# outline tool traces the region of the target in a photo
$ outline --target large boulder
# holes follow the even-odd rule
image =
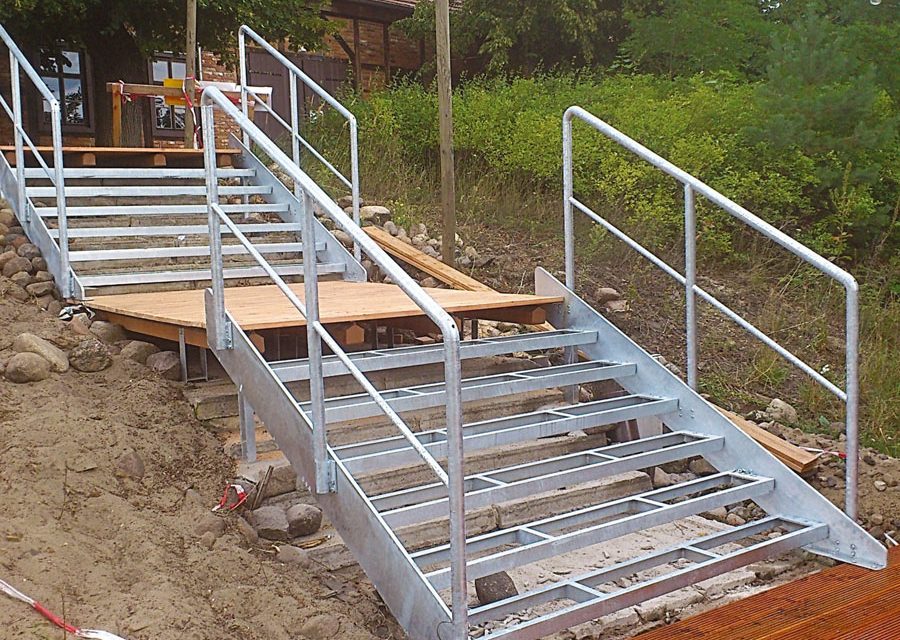
[[[263,506],[251,512],[250,516],[251,522],[260,537],[270,540],[277,541],[288,541],[290,538],[288,518],[284,510],[278,506]]]
[[[34,245],[30,243],[26,242],[18,247],[17,252],[19,256],[32,260],[37,257],[41,256],[40,250]]]
[[[105,345],[96,339],[89,339],[81,342],[70,352],[69,357],[70,365],[75,369],[82,372],[99,372],[109,367],[112,361],[109,351]]]
[[[145,362],[147,366],[162,377],[169,380],[179,380],[181,376],[181,370],[180,359],[177,353],[170,351],[162,351],[152,354],[147,357]]]
[[[322,511],[316,506],[305,504],[296,504],[287,509],[286,515],[287,515],[290,537],[296,537],[310,535],[318,531],[322,523]]]
[[[786,425],[795,425],[798,421],[798,415],[795,408],[781,399],[775,398],[769,404],[765,411],[765,416],[771,421],[780,423]]]
[[[475,585],[476,595],[479,603],[485,605],[509,598],[519,594],[514,583],[510,577],[506,572],[500,572],[475,579]]]
[[[10,277],[19,272],[25,272],[29,274],[33,273],[34,269],[31,260],[20,256],[17,256],[9,259],[3,267],[2,275],[6,277]]]
[[[28,352],[18,353],[11,358],[7,364],[5,372],[6,378],[12,382],[19,383],[24,383],[40,381],[49,377],[51,371],[51,367],[49,362],[37,354]]]
[[[136,340],[128,343],[121,350],[120,355],[141,364],[146,364],[148,357],[160,351],[159,347],[151,343]]]
[[[122,327],[116,324],[100,320],[95,320],[90,327],[90,332],[100,340],[107,344],[112,344],[127,339],[125,331]]]
[[[46,296],[52,296],[55,289],[54,283],[47,281],[41,281],[32,283],[25,286],[26,291],[33,296],[39,298]]]
[[[27,352],[37,354],[49,363],[53,371],[60,372],[66,372],[69,368],[69,360],[65,353],[60,349],[46,340],[30,333],[22,333],[13,341],[13,350],[19,353],[25,353]]]

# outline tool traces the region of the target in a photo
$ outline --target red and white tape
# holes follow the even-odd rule
[[[10,585],[4,581],[0,579],[0,591],[15,599],[27,604],[53,624],[78,638],[98,640],[125,640],[119,636],[102,630],[82,629],[68,623],[63,619],[52,612],[41,604]]]
[[[219,502],[212,510],[214,512],[221,510],[233,511],[243,504],[248,499],[248,494],[240,484],[233,483],[226,485],[222,497]],[[234,501],[230,503],[229,502],[231,492],[234,494]]]

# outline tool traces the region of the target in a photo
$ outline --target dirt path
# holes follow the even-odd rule
[[[145,367],[117,356],[111,368],[92,375],[71,370],[34,384],[13,384],[0,378],[0,576],[76,624],[111,631],[132,640],[350,638],[390,637],[396,630],[371,591],[323,574],[317,566],[285,565],[274,560],[272,550],[247,544],[232,520],[220,521],[208,513],[233,470],[216,437],[194,418],[177,384],[160,380]],[[36,333],[66,350],[82,338],[35,306],[0,300],[0,363],[10,358],[12,338],[24,331]],[[0,595],[0,635],[4,638],[59,638],[63,636],[26,607]],[[142,478],[128,477],[118,467],[120,457],[134,449],[146,469]]]

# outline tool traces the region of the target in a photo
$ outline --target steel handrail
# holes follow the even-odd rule
[[[415,436],[406,424],[384,399],[380,391],[375,388],[353,361],[328,332],[324,325],[317,321],[309,324],[329,347],[337,358],[347,367],[350,373],[397,428],[445,486],[449,486],[447,475],[437,461]],[[306,305],[299,299],[273,267],[269,264],[235,223],[228,217],[219,204],[213,203],[211,207],[228,228],[296,309],[304,319],[308,321]],[[312,256],[307,256],[304,249],[304,260],[310,259],[315,260],[315,251]]]
[[[305,146],[334,173],[351,189],[352,214],[355,224],[360,225],[360,198],[358,148],[358,127],[356,117],[342,104],[279,51],[247,25],[242,25],[238,33],[241,103],[241,110],[244,116],[249,117],[248,89],[248,71],[246,53],[246,40],[247,36],[289,71],[289,82],[291,118],[290,126],[279,116],[280,123],[291,131],[293,161],[297,166],[301,166],[301,158],[298,142],[303,141]],[[351,175],[349,179],[338,171],[307,143],[299,134],[300,113],[297,98],[297,87],[296,83],[298,78],[326,103],[334,109],[347,121],[349,126]],[[353,249],[355,258],[359,261],[361,254],[361,246],[354,241]],[[248,145],[248,139],[245,133],[243,143]],[[270,108],[265,110],[274,113]]]
[[[771,348],[845,403],[846,411],[846,483],[845,512],[852,518],[856,518],[858,498],[858,461],[859,455],[858,410],[859,397],[858,374],[859,327],[858,284],[853,276],[709,186],[579,106],[571,106],[563,115],[563,164],[566,286],[575,290],[574,207],[599,224],[685,286],[688,384],[693,388],[697,388],[697,332],[696,295],[700,297],[756,338]],[[845,389],[840,388],[696,283],[696,218],[694,197],[698,192],[732,216],[773,241],[842,285],[846,292]],[[610,139],[675,179],[684,186],[685,202],[685,271],[683,275],[574,197],[572,122],[576,119],[581,120]]]
[[[52,240],[59,250],[59,286],[64,297],[71,297],[73,293],[73,280],[70,274],[67,220],[62,143],[62,111],[59,101],[52,93],[4,27],[0,24],[0,38],[9,51],[12,108],[0,94],[0,102],[13,122],[16,165],[17,209],[25,225],[31,225],[31,207],[26,192],[24,150],[23,142],[27,144],[52,183],[56,190],[58,237]],[[26,132],[23,125],[21,97],[20,70],[24,72],[42,97],[50,106],[54,166],[52,171]],[[44,220],[38,217],[38,223],[46,228]]]
[[[300,190],[305,205],[303,236],[305,302],[301,303],[292,292],[289,298],[316,331],[307,331],[309,352],[311,408],[314,448],[317,463],[325,458],[326,438],[321,344],[317,336],[329,345],[348,368],[357,368],[319,323],[313,211],[310,199],[341,229],[348,234],[442,332],[445,355],[446,423],[448,442],[448,470],[446,474],[449,500],[453,628],[461,634],[466,630],[468,611],[466,590],[465,523],[460,342],[459,330],[453,318],[346,214],[318,184],[296,164],[216,87],[207,87],[201,95],[201,107],[209,214],[213,306],[216,316],[214,341],[217,349],[228,348],[224,292],[223,264],[221,258],[220,214],[215,152],[215,127],[213,109],[217,108],[238,125],[247,137],[294,181],[295,187]],[[283,292],[291,290],[278,276],[276,283]],[[317,471],[317,490],[327,490],[320,481]],[[380,398],[379,392],[370,386],[366,391]],[[257,251],[256,260],[266,261]],[[381,408],[391,409],[384,403]]]

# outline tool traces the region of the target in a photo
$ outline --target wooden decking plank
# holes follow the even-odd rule
[[[880,571],[873,571],[850,565],[842,565],[828,569],[767,591],[638,636],[639,640],[790,640],[798,639],[833,640],[851,640],[900,638],[888,629],[900,629],[900,548],[894,547],[889,554],[889,567]]]
[[[448,265],[423,253],[416,248],[400,240],[379,228],[371,226],[363,228],[385,251],[442,282],[460,290],[494,292],[492,288]]]
[[[323,323],[360,322],[424,316],[423,312],[395,285],[330,281],[319,284],[321,319]],[[205,327],[204,290],[177,291],[99,296],[88,301],[89,306],[101,311],[186,327]],[[245,330],[258,330],[304,325],[305,321],[275,285],[226,288],[226,307]],[[562,298],[487,292],[476,292],[441,289],[428,289],[429,294],[450,313],[476,316],[481,312],[522,308],[524,314],[531,316],[542,306],[561,302]],[[295,284],[290,286],[302,301],[304,295],[303,284]]]

